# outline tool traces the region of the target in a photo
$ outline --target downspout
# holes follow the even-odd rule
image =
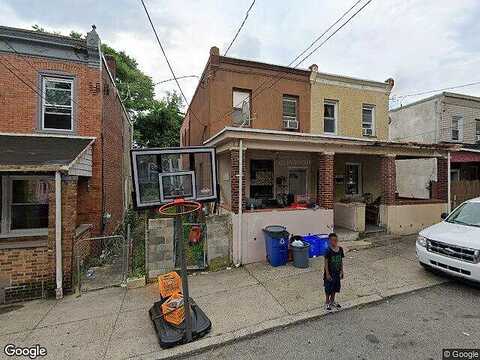
[[[63,276],[62,253],[62,221],[61,198],[61,175],[60,171],[56,171],[55,176],[55,253],[56,275],[56,298],[59,299],[63,298]]]
[[[238,176],[239,184],[239,190],[238,195],[239,193],[238,206],[238,236],[237,234],[239,249],[239,254],[238,259],[239,263],[235,266],[239,266],[243,263],[242,240],[242,225],[243,203],[243,141],[241,138],[239,141],[239,172]]]
[[[451,157],[450,150],[447,154],[447,202],[448,200],[447,209],[447,213],[450,213],[451,211],[451,165]]]

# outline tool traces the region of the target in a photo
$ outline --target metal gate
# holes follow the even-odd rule
[[[74,264],[75,268],[73,282],[74,280],[75,290],[79,296],[83,292],[117,286],[125,286],[128,272],[128,243],[123,235],[114,235],[80,239],[74,246]]]

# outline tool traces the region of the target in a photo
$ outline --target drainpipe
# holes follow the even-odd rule
[[[450,176],[451,168],[451,155],[449,151],[447,154],[447,191],[448,195],[447,196],[448,200],[447,209],[447,213],[450,213],[451,211],[451,174]]]
[[[243,140],[239,139],[239,172],[238,176],[239,184],[238,215],[238,235],[239,254],[238,259],[239,263],[236,265],[238,266],[242,264],[243,255],[242,248],[242,225],[243,203]]]
[[[55,174],[55,253],[56,275],[56,298],[59,299],[63,298],[63,278],[62,255],[62,227],[61,194],[61,174],[58,170]]]

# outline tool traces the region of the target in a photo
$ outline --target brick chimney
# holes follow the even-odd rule
[[[115,58],[112,55],[106,54],[104,55],[107,63],[108,68],[115,81],[116,78],[116,71],[117,67]]]

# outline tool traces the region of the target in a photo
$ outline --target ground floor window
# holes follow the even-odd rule
[[[274,164],[273,160],[251,160],[250,165],[250,197],[256,199],[262,199],[264,200],[273,199],[274,195]]]
[[[0,234],[14,234],[29,231],[48,229],[48,182],[46,178],[34,176],[0,176],[1,190],[0,194],[1,206],[0,208],[1,220]]]

